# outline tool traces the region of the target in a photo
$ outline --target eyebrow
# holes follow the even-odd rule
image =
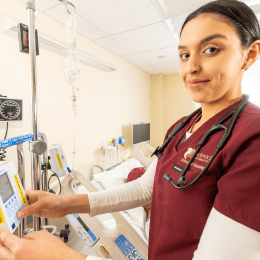
[[[228,39],[227,37],[221,34],[214,34],[212,35],[211,35],[207,37],[202,40],[201,40],[199,44],[201,44],[209,41],[215,38],[219,38]],[[185,46],[180,46],[182,45],[178,46],[178,50],[188,48]]]

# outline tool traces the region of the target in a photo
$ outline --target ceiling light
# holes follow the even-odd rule
[[[60,55],[64,57],[67,51],[67,46],[63,43],[48,36],[43,34],[38,31],[38,39],[40,48],[54,53]],[[85,53],[78,51],[78,55],[80,63],[90,66],[103,71],[106,72],[115,71],[118,69],[117,68],[94,57]],[[18,35],[17,24],[19,24],[7,16],[4,16],[0,18],[0,32],[13,38],[18,39]]]

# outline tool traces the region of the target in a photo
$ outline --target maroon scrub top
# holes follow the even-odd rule
[[[184,135],[189,129],[200,113],[194,116],[190,122],[178,133],[168,145],[157,165],[152,198],[149,244],[149,260],[191,260],[200,240],[201,235],[212,207],[226,216],[250,228],[260,232],[260,108],[250,102],[237,119],[231,137],[225,146],[218,154],[205,174],[190,188],[186,190],[178,190],[163,178],[164,174],[169,174],[175,184],[181,174],[172,168],[174,164],[184,169],[191,156],[189,148],[196,149],[204,134],[218,121],[240,103],[240,101],[221,111],[206,122],[185,141],[179,144]],[[223,134],[222,130],[210,136],[205,146],[201,149],[186,173],[187,185],[198,175],[214,153]],[[166,136],[184,119],[183,117],[169,129]],[[230,119],[225,124],[229,123]]]

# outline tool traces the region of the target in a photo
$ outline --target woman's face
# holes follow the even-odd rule
[[[220,100],[232,99],[241,96],[241,82],[244,70],[242,69],[245,59],[246,52],[242,49],[240,39],[233,27],[225,22],[221,21],[217,15],[213,14],[203,14],[193,19],[186,24],[182,32],[179,45],[180,64],[179,69],[179,74],[193,101],[200,103],[209,103]],[[188,82],[193,80],[200,80],[208,82],[197,84],[192,84]],[[207,38],[213,35],[218,37]]]

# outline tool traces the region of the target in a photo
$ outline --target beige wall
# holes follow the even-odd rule
[[[90,165],[95,162],[102,162],[101,153],[101,147],[105,145],[107,140],[121,135],[126,136],[128,149],[125,158],[131,154],[131,125],[141,122],[151,122],[151,146],[156,147],[162,144],[167,129],[180,118],[192,112],[197,107],[191,100],[180,79],[179,75],[150,75],[81,35],[77,34],[78,49],[99,59],[116,66],[119,71],[107,73],[98,70],[81,64],[81,76],[76,84],[80,89],[77,93],[77,112],[76,149],[75,168],[83,173],[88,171]],[[64,58],[58,55],[40,49],[40,54],[37,58],[38,90],[38,114],[39,130],[47,135],[49,146],[55,143],[61,143],[66,154],[69,164],[72,169],[72,160],[74,125],[74,117],[71,99],[72,91],[63,74]],[[24,117],[23,122],[13,122],[9,124],[8,138],[31,133],[29,69],[29,56],[19,52],[18,41],[0,33],[0,40],[1,44],[0,53],[1,60],[0,64],[1,78],[0,94],[13,98],[23,99],[24,105]],[[43,13],[39,12],[36,22],[36,27],[40,32],[60,41],[66,43],[66,27]],[[7,16],[17,21],[27,24],[27,13],[25,9],[25,3],[21,0],[0,0],[0,17]],[[30,189],[30,155],[27,142],[24,146],[26,159],[26,170],[27,178],[26,187]],[[16,160],[16,154],[15,147],[8,148],[7,161]],[[0,123],[0,140],[4,137],[6,124]]]
[[[153,75],[152,79],[151,90],[151,116],[152,131],[151,129],[152,137],[152,146],[156,147],[162,144],[166,133],[169,128],[178,120],[182,117],[188,115],[196,109],[198,108],[198,104],[194,103],[191,99],[181,80],[180,76],[177,74],[172,75]]]
[[[81,64],[81,76],[76,84],[80,89],[77,93],[77,109],[76,152],[75,169],[86,173],[90,165],[101,160],[101,147],[106,144],[106,140],[122,135],[126,136],[128,148],[125,158],[131,154],[131,125],[142,122],[151,122],[151,76],[133,65],[79,34],[77,36],[78,49],[118,68],[116,72],[106,73]],[[38,90],[38,114],[39,130],[47,135],[49,145],[56,143],[62,143],[68,161],[72,169],[72,160],[74,125],[74,117],[71,99],[72,91],[70,85],[65,81],[63,73],[64,57],[40,49],[40,54],[37,58]],[[30,100],[29,69],[29,56],[19,52],[18,41],[7,36],[0,34],[0,54],[1,60],[0,64],[1,80],[0,94],[13,98],[23,99],[24,105],[24,117],[23,122],[13,122],[9,124],[8,138],[31,133]],[[39,12],[36,23],[36,27],[40,32],[65,43],[66,39],[66,27],[43,13]],[[6,15],[17,21],[27,24],[27,13],[25,9],[25,3],[21,0],[0,0],[0,17]],[[30,155],[28,151],[28,144],[25,144],[26,168],[27,181],[25,187],[30,188]],[[7,161],[15,160],[15,147],[8,148]],[[4,137],[6,123],[0,123],[0,140]]]

